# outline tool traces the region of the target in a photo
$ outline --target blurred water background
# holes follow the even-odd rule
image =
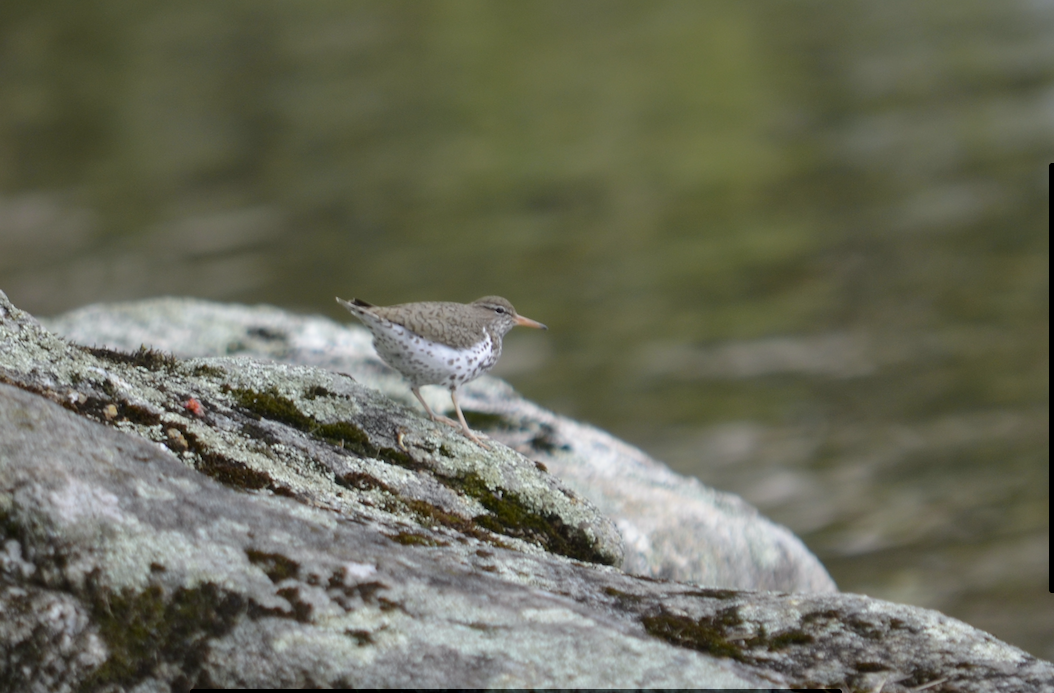
[[[471,1],[154,2],[5,0],[0,7],[0,286],[18,307],[47,316],[93,302],[176,295],[276,306],[351,321],[332,297],[359,297],[379,304],[503,295],[550,332],[513,331],[497,373],[546,407],[599,425],[712,486],[737,493],[799,534],[845,590],[940,609],[1046,659],[1054,659],[1054,600],[1049,593],[1049,319],[1048,162],[1054,160],[1054,4],[1047,0],[697,2]]]

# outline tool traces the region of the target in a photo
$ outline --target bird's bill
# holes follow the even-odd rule
[[[534,321],[522,316],[517,315],[514,322],[518,325],[531,328],[547,330],[547,326],[541,323]]]

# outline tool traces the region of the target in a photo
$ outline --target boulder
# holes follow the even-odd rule
[[[768,520],[737,496],[710,489],[696,479],[677,474],[635,448],[594,427],[552,413],[522,397],[500,379],[485,376],[464,387],[461,401],[471,425],[535,462],[594,505],[616,524],[626,547],[621,567],[627,572],[659,578],[741,589],[821,592],[834,591],[836,586],[820,562],[789,530]],[[380,416],[395,417],[395,401],[405,406],[398,425],[416,428],[416,434],[461,444],[463,437],[426,421],[404,378],[381,362],[373,350],[370,333],[356,323],[346,327],[322,317],[299,316],[268,306],[247,307],[180,298],[162,298],[129,303],[88,306],[44,323],[53,331],[77,343],[136,353],[141,347],[159,349],[180,358],[250,357],[350,374],[356,382],[384,394],[379,406],[389,406]],[[435,412],[451,408],[445,389],[425,387],[422,392]],[[300,370],[284,391],[295,399],[307,386],[297,388]],[[480,453],[479,449],[458,445],[467,454]]]
[[[509,442],[486,451],[447,427],[434,425],[412,406],[398,382],[368,355],[366,336],[317,318],[297,318],[275,310],[172,301],[88,310],[139,316],[139,327],[98,319],[96,337],[77,332],[75,314],[49,324],[75,341],[58,337],[0,296],[0,689],[14,691],[189,689],[195,687],[705,687],[840,686],[855,690],[1054,691],[1054,666],[937,612],[836,592],[820,566],[788,532],[761,518],[740,500],[687,483],[619,441],[524,402],[498,381],[483,381],[472,394],[472,409],[493,440]],[[682,503],[696,540],[654,539],[671,530],[662,512],[636,506],[650,501]],[[211,314],[212,324],[178,319],[179,304]],[[163,306],[157,335],[146,340],[152,311]],[[304,327],[298,333],[259,319],[266,315]],[[758,547],[746,556],[712,557],[737,546]],[[695,574],[675,581],[650,577],[664,572]],[[650,481],[644,495],[618,486]]]

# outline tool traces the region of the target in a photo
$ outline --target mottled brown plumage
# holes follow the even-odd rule
[[[410,382],[412,390],[433,421],[442,421],[456,427],[458,423],[446,417],[435,415],[421,396],[419,388],[424,385],[443,385],[449,389],[463,432],[474,441],[486,447],[468,427],[457,399],[457,387],[489,371],[501,355],[503,336],[516,325],[547,329],[544,325],[518,315],[509,301],[498,296],[488,296],[467,304],[447,302],[421,302],[379,307],[357,299],[347,301],[337,298],[338,302],[364,323],[374,335],[374,346],[382,360],[405,376]]]

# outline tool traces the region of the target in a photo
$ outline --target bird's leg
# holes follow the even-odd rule
[[[459,423],[445,416],[435,414],[431,409],[423,398],[418,388],[413,386],[412,391],[423,406],[432,422],[442,422],[456,428],[459,427]]]
[[[460,422],[463,433],[469,438],[484,448],[489,450],[491,448],[477,437],[469,428],[461,409],[456,394],[456,388],[451,388],[451,397]]]

